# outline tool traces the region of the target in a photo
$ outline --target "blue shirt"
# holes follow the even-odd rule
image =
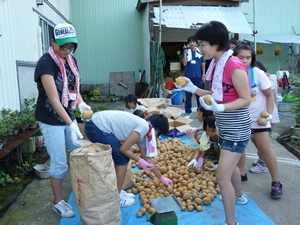
[[[187,63],[185,70],[185,77],[190,78],[197,78],[197,77],[201,78],[202,76],[202,63],[206,62],[203,56],[200,58],[196,58],[195,55],[196,52],[195,51],[191,51],[192,53],[192,59],[188,62]],[[191,63],[194,61],[196,63]]]

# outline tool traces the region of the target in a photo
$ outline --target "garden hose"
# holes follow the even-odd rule
[[[164,68],[166,64],[166,60],[164,52],[161,46],[158,42],[154,42],[153,47],[151,53],[152,64],[155,72],[153,81],[154,89],[154,97],[165,97],[164,81],[163,74],[163,68]]]

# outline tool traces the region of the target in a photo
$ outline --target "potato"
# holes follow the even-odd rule
[[[187,82],[185,77],[178,77],[176,80],[176,84],[179,86],[183,87],[186,86]]]
[[[189,212],[193,211],[194,210],[194,206],[192,205],[188,205],[188,207],[187,207]]]
[[[145,214],[147,210],[143,207],[138,211],[142,212],[142,214]]]
[[[139,211],[140,212],[136,212],[138,213],[136,214],[138,218],[142,217],[143,215],[143,213]]]
[[[211,199],[212,198],[207,197],[203,198],[203,202],[206,206],[207,205],[211,204]]]
[[[213,97],[210,95],[205,95],[204,97],[204,101],[207,105],[211,105],[211,101],[209,100]]]
[[[85,110],[82,114],[82,118],[84,119],[88,119],[92,118],[93,115],[93,111],[91,110]]]
[[[267,120],[264,118],[260,118],[257,120],[257,124],[261,126],[265,126],[267,124]]]
[[[197,211],[201,212],[203,210],[202,207],[203,206],[198,206],[196,207]]]
[[[262,111],[260,114],[261,118],[268,118],[269,117],[269,113],[265,111]]]

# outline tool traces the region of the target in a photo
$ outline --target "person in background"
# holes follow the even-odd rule
[[[274,128],[276,123],[279,123],[280,121],[278,113],[278,102],[276,101],[277,97],[277,91],[278,87],[277,82],[277,76],[273,74],[269,74],[264,66],[261,62],[257,61],[257,67],[263,71],[265,72],[265,73],[268,77],[271,83],[271,88],[274,96],[275,102],[274,108],[272,116],[272,120],[270,121],[271,125],[271,129],[270,136]],[[257,153],[259,157],[251,164],[255,167],[249,169],[250,172],[258,174],[267,172],[269,171],[264,160],[262,156],[258,151]],[[251,140],[256,147],[256,145],[255,140],[253,134],[251,137]]]
[[[84,128],[86,136],[91,142],[96,143],[109,144],[112,149],[112,157],[114,161],[117,180],[117,185],[120,195],[120,207],[127,207],[133,205],[135,202],[131,195],[121,190],[125,179],[129,159],[135,160],[145,170],[152,170],[153,172],[160,181],[167,186],[173,185],[172,181],[166,177],[163,176],[155,165],[150,157],[148,157],[146,149],[149,149],[149,144],[152,138],[155,138],[167,134],[169,127],[168,119],[164,115],[158,114],[153,114],[145,120],[135,115],[120,111],[112,110],[96,112],[90,120],[86,122]],[[142,158],[136,155],[129,149],[136,143],[142,155]],[[153,132],[156,137],[152,136]]]
[[[44,138],[44,142],[48,153],[50,157],[50,170],[48,171],[50,176],[50,182],[54,197],[52,205],[55,212],[62,217],[72,217],[75,215],[70,205],[64,201],[62,196],[63,180],[68,169],[66,150],[66,145],[71,152],[81,146],[83,137],[77,125],[73,110],[78,107],[81,113],[86,110],[91,109],[83,100],[80,94],[80,79],[76,59],[70,54],[76,51],[78,43],[75,30],[73,26],[65,23],[54,26],[54,39],[50,39],[52,45],[49,50],[38,60],[34,75],[34,79],[37,84],[38,94],[35,115]]]
[[[282,197],[282,183],[279,177],[277,160],[273,150],[272,150],[270,142],[270,136],[271,128],[270,121],[272,120],[272,116],[274,108],[274,96],[271,88],[271,84],[267,76],[263,71],[256,67],[256,56],[254,51],[249,42],[243,42],[234,48],[234,55],[238,57],[248,67],[248,71],[250,82],[252,88],[251,95],[251,103],[249,107],[250,111],[251,124],[252,132],[257,148],[259,152],[263,157],[272,179],[271,186],[271,198],[277,199]],[[266,125],[259,125],[257,121],[262,111],[266,111],[270,115],[266,119],[267,121]],[[246,160],[245,152],[239,162],[238,166],[242,175],[244,173],[245,164]]]
[[[203,58],[200,51],[196,46],[196,39],[192,36],[190,36],[187,40],[188,46],[184,45],[183,48],[183,52],[182,63],[185,67],[185,77],[189,78],[194,85],[200,88],[202,88],[202,84],[204,84],[205,80],[205,61],[204,56]],[[191,117],[192,109],[192,96],[193,94],[189,92],[186,92],[185,109],[185,115],[186,119]],[[199,99],[196,95],[197,106],[199,109],[199,105],[200,107]]]
[[[237,45],[238,44],[237,40],[233,39],[230,39],[229,44],[231,50],[233,50]]]
[[[184,132],[187,134],[194,134],[194,137],[197,143],[200,144],[201,131],[202,133],[204,129],[203,126],[199,128],[194,127],[190,128],[189,128]],[[206,110],[206,109],[201,106],[199,106],[197,111],[198,113],[198,120],[202,123],[208,116],[212,116],[213,115],[213,111]]]
[[[201,135],[199,150],[197,150],[192,160],[188,163],[187,167],[193,165],[193,168],[202,168],[206,157],[213,161],[218,162],[220,155],[220,148],[218,145],[218,132],[215,123],[215,118],[212,114],[212,116],[208,116],[204,121],[203,124],[203,128],[205,132]],[[218,168],[216,166],[212,168],[214,169]]]
[[[145,115],[145,117],[143,118],[147,119],[150,115],[146,108],[140,104],[137,100],[136,96],[135,96],[131,94],[130,94],[124,98],[125,106],[126,107],[125,111],[131,113],[133,113],[136,109],[137,111],[137,109],[142,111]]]
[[[197,88],[188,78],[186,78],[187,84],[183,87],[176,85],[176,87],[204,97],[200,97],[200,103],[204,108],[215,112],[216,123],[219,133],[219,143],[221,150],[216,176],[221,192],[221,196],[225,213],[225,225],[238,225],[235,221],[235,204],[246,204],[248,201],[246,194],[242,193],[242,188],[240,174],[237,164],[246,147],[251,135],[251,121],[249,115],[250,94],[249,79],[247,75],[247,67],[236,57],[232,56],[232,50],[229,50],[229,44],[228,31],[226,27],[223,23],[216,21],[212,21],[202,25],[194,35],[197,40],[202,54],[205,59],[212,59],[206,75],[206,79],[211,81],[211,92]],[[204,99],[209,98],[211,105],[205,103]],[[212,96],[203,96],[212,93]]]

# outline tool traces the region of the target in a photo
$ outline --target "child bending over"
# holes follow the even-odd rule
[[[204,163],[204,160],[206,157],[216,162],[217,162],[220,156],[220,148],[218,144],[218,132],[215,123],[215,117],[213,116],[209,116],[204,120],[203,124],[203,128],[205,132],[201,135],[200,141],[199,150],[197,150],[192,160],[188,163],[187,167],[193,165],[194,168],[202,168]],[[215,165],[211,168],[206,168],[212,170],[214,170],[218,167]]]

